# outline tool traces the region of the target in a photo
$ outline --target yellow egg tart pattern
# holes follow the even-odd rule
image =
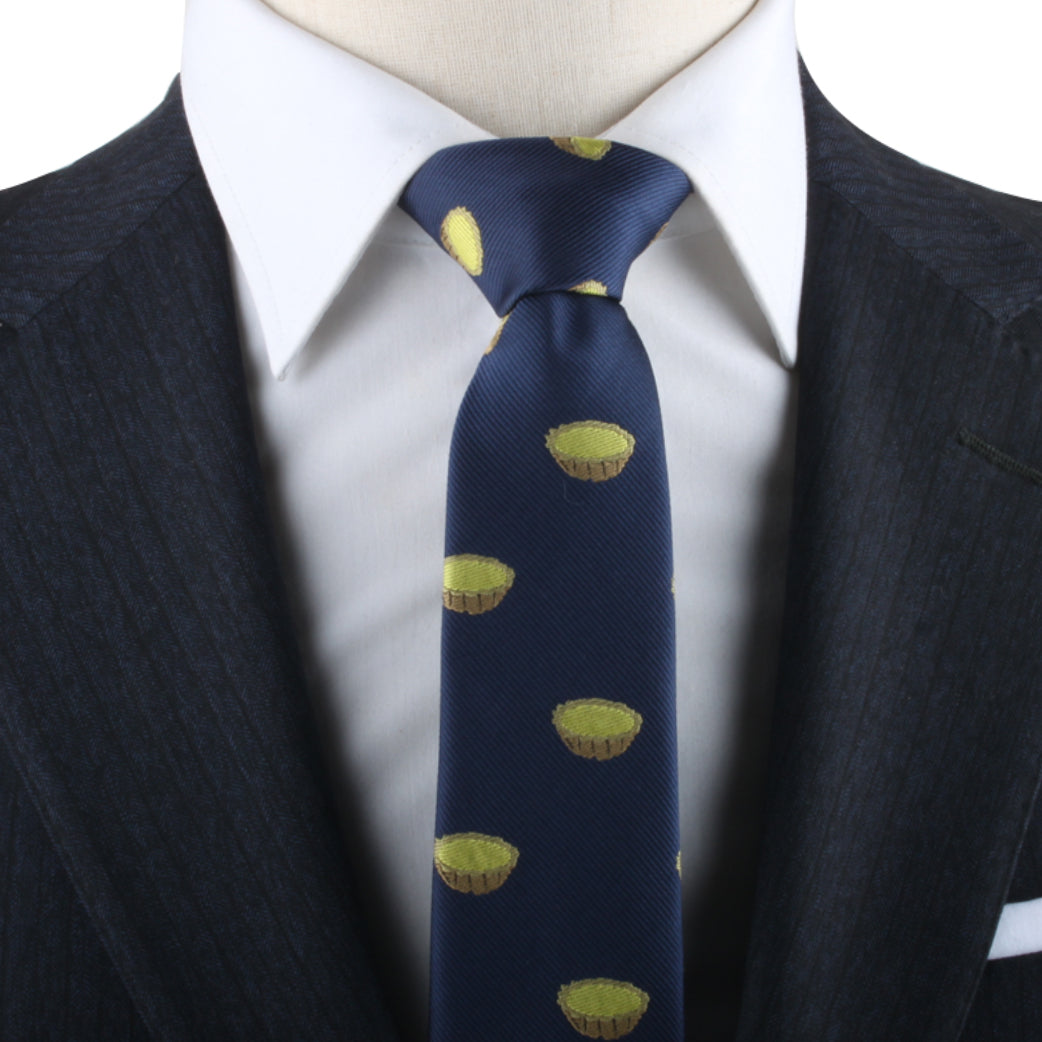
[[[459,206],[449,211],[443,219],[440,230],[441,242],[448,253],[472,276],[480,275],[483,270],[484,253],[480,228],[473,214],[465,207]]]
[[[571,1026],[582,1036],[597,1039],[618,1039],[632,1032],[649,1006],[649,994],[631,983],[605,978],[594,978],[570,982],[559,989],[557,1001]]]
[[[512,312],[508,312],[501,320],[490,342],[486,348],[484,354],[489,354],[495,348],[499,341],[505,326],[511,316]]]
[[[570,287],[568,291],[587,295],[602,296],[607,296],[608,290],[606,284],[597,280],[589,279]]]
[[[592,420],[583,420],[553,428],[546,434],[546,446],[553,458],[567,474],[581,480],[604,481],[618,476],[632,456],[635,448],[635,438],[630,432],[614,423]]]
[[[585,758],[606,761],[624,753],[629,749],[641,728],[643,720],[639,713],[624,703],[595,698],[568,701],[557,706],[552,715],[553,725],[567,748],[574,754]]]
[[[519,857],[519,850],[507,841],[499,837],[477,833],[458,833],[436,838],[434,848],[434,864],[440,878],[452,889],[467,894],[483,895],[496,890],[504,884],[516,865]]]
[[[569,153],[584,159],[598,160],[604,157],[612,146],[611,140],[573,136],[555,136],[550,138],[556,146]]]
[[[475,615],[490,611],[499,605],[514,583],[516,573],[512,568],[497,559],[473,554],[457,554],[445,558],[443,576],[443,602],[446,608],[457,612]]]

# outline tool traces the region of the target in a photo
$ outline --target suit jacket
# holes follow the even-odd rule
[[[7,1040],[394,1040],[360,922],[273,547],[241,365],[222,225],[193,150],[176,81],[164,103],[135,129],[71,167],[0,194],[0,604],[0,1038]],[[1003,902],[1042,896],[1042,823],[1033,812],[1042,761],[1042,208],[930,171],[867,138],[836,114],[806,79],[810,216],[801,326],[796,482],[782,662],[777,693],[760,878],[744,993],[740,1042],[885,1039],[933,1042],[1042,1038],[1042,955],[985,963]]]

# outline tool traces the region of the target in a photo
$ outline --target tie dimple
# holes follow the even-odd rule
[[[436,1042],[624,1037],[677,1042],[683,1037],[676,774],[672,552],[661,418],[650,363],[619,300],[631,262],[652,241],[691,189],[685,175],[666,160],[627,145],[581,138],[522,138],[453,146],[428,159],[404,192],[401,204],[472,276],[504,322],[480,363],[459,409],[450,458],[446,529],[441,723],[432,928],[431,1039]]]

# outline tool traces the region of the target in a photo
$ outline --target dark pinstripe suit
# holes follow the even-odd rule
[[[0,889],[0,1039],[389,1040],[395,1036],[373,977],[325,781],[268,527],[240,363],[222,227],[193,152],[176,86],[158,111],[122,138],[71,168],[0,194]],[[1042,208],[933,173],[869,140],[837,117],[807,80],[811,221],[801,326],[796,495],[782,669],[776,705],[768,812],[741,1041],[893,1039],[926,1042],[1042,1038],[1042,955],[984,964],[1002,903],[1042,895],[1042,825],[1031,816],[1042,756]]]

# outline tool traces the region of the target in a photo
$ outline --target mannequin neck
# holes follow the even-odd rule
[[[268,6],[296,24],[416,87],[496,136],[578,135],[596,136],[625,116],[661,85],[720,39],[746,15],[757,0],[582,0],[534,5],[481,0],[304,0],[265,0]]]

